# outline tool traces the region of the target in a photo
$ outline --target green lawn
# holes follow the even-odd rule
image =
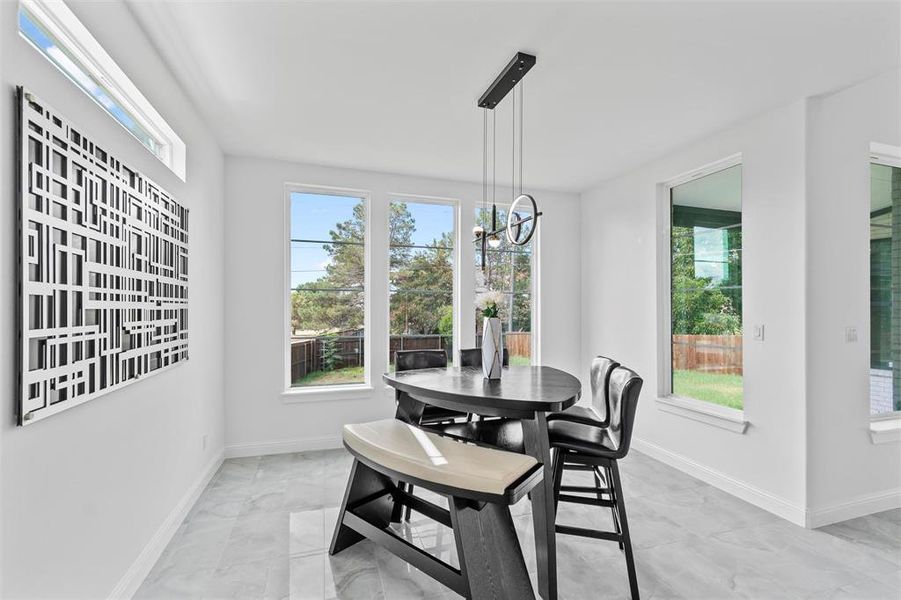
[[[530,357],[513,355],[509,357],[510,366],[531,366],[531,361]]]
[[[683,370],[675,370],[673,374],[673,395],[697,399],[732,408],[743,409],[743,384],[741,375],[726,375]]]
[[[305,376],[293,382],[292,386],[329,385],[364,383],[364,374],[363,367],[347,367],[330,371],[316,371],[309,373]]]

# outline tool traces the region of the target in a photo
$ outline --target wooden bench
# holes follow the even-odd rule
[[[329,551],[333,555],[367,537],[466,598],[508,600],[533,599],[534,595],[509,508],[541,481],[542,468],[533,457],[464,443],[440,436],[395,419],[343,426],[344,445],[355,458]],[[399,536],[390,526],[393,513],[404,505],[453,529],[460,569],[453,567]],[[412,484],[447,497],[449,510],[407,493],[402,484]]]

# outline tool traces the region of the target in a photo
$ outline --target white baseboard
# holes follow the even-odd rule
[[[199,478],[176,505],[117,584],[109,596],[109,600],[128,600],[135,594],[180,526],[186,516],[219,468],[224,458],[224,453],[220,452],[206,465]]]
[[[756,506],[783,518],[797,525],[806,526],[807,516],[805,508],[747,483],[647,441],[633,437],[632,444],[633,448],[672,467],[684,472]]]
[[[225,458],[236,458],[307,451],[333,449],[342,447],[342,437],[337,435],[308,438],[232,444],[225,445]]]
[[[848,501],[808,511],[807,524],[808,528],[818,528],[826,525],[901,507],[901,488],[882,492],[863,495]]]

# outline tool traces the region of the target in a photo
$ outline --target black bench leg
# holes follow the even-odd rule
[[[534,594],[508,505],[490,503],[482,505],[481,509],[466,501],[453,498],[451,502],[451,515],[461,572],[468,583],[469,591],[467,597],[473,600],[534,600]]]
[[[622,544],[625,555],[632,599],[639,600],[639,590],[633,556],[632,547],[624,502],[622,495],[622,486],[618,466],[616,461],[611,461],[610,468],[610,473],[612,480],[610,485],[612,492],[618,515],[619,526],[621,530]]]
[[[344,524],[344,518],[349,506],[366,498],[381,496],[359,508],[355,512],[384,527],[388,527],[395,504],[391,492],[397,487],[397,483],[386,476],[373,470],[355,459],[351,469],[348,483],[338,517],[334,534],[329,549],[329,554],[333,555],[349,547],[362,540],[363,536]]]

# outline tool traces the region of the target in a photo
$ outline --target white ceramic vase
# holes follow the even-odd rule
[[[503,344],[501,324],[499,318],[489,318],[485,317],[483,321],[482,356],[482,362],[483,374],[486,379],[493,380],[497,380],[501,379],[502,371],[502,366]]]

